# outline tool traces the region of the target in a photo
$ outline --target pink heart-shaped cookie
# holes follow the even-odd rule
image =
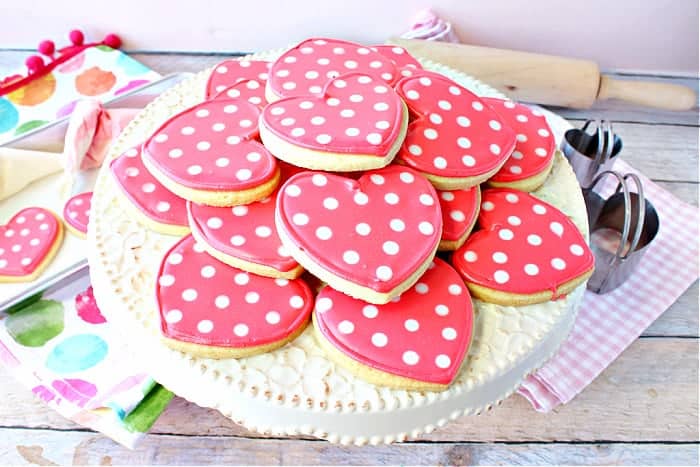
[[[187,200],[214,206],[228,206],[252,202],[267,197],[276,187],[279,180],[279,171],[276,161],[263,145],[253,139],[258,135],[257,124],[260,112],[257,106],[241,99],[221,99],[202,102],[172,117],[159,127],[143,145],[141,155],[145,166],[168,190]]]
[[[161,318],[161,328],[166,343],[174,348],[210,358],[241,357],[268,351],[280,346],[297,336],[307,324],[313,307],[313,296],[307,284],[301,280],[272,279],[248,273],[225,264],[207,254],[192,236],[188,234],[176,244],[164,256],[159,270],[156,296]]]
[[[453,381],[459,370],[471,340],[473,325],[473,311],[469,293],[458,274],[444,261],[436,258],[415,286],[390,303],[376,306],[347,296],[328,287],[323,288],[317,296],[314,315],[314,328],[321,343],[335,361],[372,383],[413,390],[443,390]]]
[[[208,253],[225,263],[256,274],[268,277],[281,277],[289,279],[297,277],[304,271],[282,245],[274,224],[275,203],[277,192],[261,201],[229,208],[223,207],[214,207],[188,202],[188,208],[193,236],[204,246]]]
[[[29,207],[19,211],[4,225],[0,226],[0,282],[28,282],[36,279],[44,268],[48,265],[60,246],[63,236],[63,224],[51,211],[38,207]]]
[[[438,191],[439,196],[443,222],[443,229],[439,249],[443,251],[452,251],[457,249],[465,242],[475,223],[478,215],[481,197],[479,185],[465,189],[450,191]]]
[[[488,302],[510,305],[522,305],[547,301],[565,295],[587,279],[593,271],[594,257],[585,240],[576,226],[568,217],[556,208],[527,193],[510,189],[490,189],[483,192],[478,222],[481,230],[471,235],[466,242],[453,256],[453,264],[463,277],[473,295]]]
[[[267,104],[264,90],[265,88],[265,82],[255,79],[248,79],[239,81],[235,84],[224,89],[219,93],[213,96],[212,99],[241,99],[255,105],[262,110]]]
[[[277,199],[276,220],[277,231],[287,251],[306,269],[341,292],[374,303],[386,303],[410,287],[428,266],[436,251],[442,230],[442,221],[437,194],[430,183],[413,170],[398,166],[391,166],[367,173],[357,180],[329,174],[306,172],[295,175],[284,184]]]
[[[63,218],[71,231],[84,238],[87,232],[87,228],[89,220],[91,205],[92,192],[85,192],[74,196],[67,201],[64,207],[63,214]]]
[[[189,223],[194,237],[206,250],[211,255],[225,263],[252,273],[269,277],[278,277],[292,279],[298,277],[304,269],[294,260],[282,245],[275,227],[275,207],[278,190],[269,197],[257,202],[233,207],[214,207],[188,202],[187,206]],[[304,170],[279,161],[282,182]]]
[[[187,234],[189,230],[187,218],[186,201],[165,188],[145,167],[140,156],[139,148],[131,148],[118,157],[112,160],[110,164],[110,170],[113,178],[123,194],[128,200],[125,206],[141,223],[160,233],[179,236]]]
[[[242,60],[230,59],[221,62],[214,67],[208,79],[206,87],[206,99],[210,99],[230,87],[241,81],[248,80],[256,80],[264,84],[268,78],[268,73],[271,62],[255,60],[240,59]]]
[[[412,76],[415,71],[423,69],[422,65],[405,49],[403,47],[392,45],[377,45],[370,48],[390,59],[399,70],[401,76],[405,77],[408,76]]]
[[[494,98],[483,98],[482,100],[501,116],[504,123],[512,128],[517,134],[515,148],[510,157],[496,174],[490,178],[489,184],[499,187],[507,187],[525,191],[534,191],[544,182],[552,167],[556,147],[554,137],[544,115],[540,112],[525,105],[506,100]]]
[[[266,89],[267,100],[271,102],[283,97],[314,95],[322,93],[328,81],[344,74],[355,72],[372,75],[386,84],[392,85],[399,77],[398,71],[392,60],[368,47],[350,42],[332,39],[307,39],[284,53],[271,66]]]
[[[515,145],[515,134],[494,111],[484,104],[482,100],[466,89],[441,74],[423,70],[414,72],[412,76],[400,80],[396,86],[398,94],[406,101],[412,116],[405,139],[397,157],[401,163],[414,168],[424,174],[438,189],[451,190],[473,186],[483,182],[498,171],[510,155]]]
[[[386,166],[392,160],[399,148],[406,130],[407,112],[401,99],[390,86],[367,75],[352,73],[330,81],[321,96],[292,97],[279,100],[267,106],[262,113],[260,128],[261,138],[270,151],[278,158],[295,165],[316,170],[339,171],[349,171],[364,170]]]

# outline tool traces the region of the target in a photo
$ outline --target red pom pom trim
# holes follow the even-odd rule
[[[40,56],[36,55],[32,55],[25,60],[25,63],[30,72],[31,73],[35,73],[40,70],[44,68],[44,64],[43,60]]]
[[[69,32],[69,38],[72,45],[62,48],[58,50],[57,56],[54,56],[56,49],[54,42],[49,40],[45,40],[40,43],[37,50],[42,54],[50,57],[50,61],[46,64],[40,55],[35,55],[28,57],[25,62],[29,72],[27,76],[13,75],[0,80],[0,96],[8,94],[51,72],[56,67],[82,52],[87,48],[101,45],[105,45],[115,49],[121,47],[121,39],[115,34],[108,34],[102,42],[97,42],[84,44],[84,36],[81,30],[76,29]]]
[[[69,38],[72,44],[79,46],[83,44],[84,40],[84,36],[81,30],[76,29],[69,32]]]
[[[53,41],[49,40],[45,40],[39,43],[38,50],[41,54],[49,56],[53,54],[55,51],[55,45]]]
[[[112,47],[110,48],[116,49],[120,48],[122,44],[120,37],[118,35],[110,33],[110,34],[106,35],[102,43],[107,46]]]

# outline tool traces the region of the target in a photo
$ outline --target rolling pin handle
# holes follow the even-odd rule
[[[695,92],[686,86],[666,83],[650,82],[616,79],[602,75],[597,100],[614,99],[620,99],[632,103],[661,109],[679,111],[693,109],[697,104],[697,96]]]

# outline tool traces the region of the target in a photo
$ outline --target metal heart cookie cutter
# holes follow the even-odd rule
[[[617,288],[627,280],[639,263],[650,244],[658,233],[659,227],[659,218],[653,205],[644,197],[642,183],[637,175],[630,173],[624,175],[608,170],[597,175],[589,186],[583,188],[583,194],[588,213],[591,247],[595,260],[595,270],[588,282],[587,288],[598,294],[605,294]],[[618,181],[618,185],[613,195],[606,199],[594,191],[595,186],[608,175],[614,176]],[[630,191],[628,180],[632,180],[636,187],[636,193]]]
[[[605,120],[601,121],[587,120],[581,129],[571,129],[565,132],[561,145],[562,151],[572,167],[581,187],[590,185],[599,172],[611,169],[617,156],[622,148],[622,141],[613,131],[611,122]],[[595,128],[593,133],[589,134],[586,129],[593,123]]]

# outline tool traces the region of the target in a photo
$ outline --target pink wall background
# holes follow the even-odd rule
[[[698,75],[698,0],[489,0],[485,1],[467,0],[244,0],[122,0],[115,2],[92,0],[45,0],[23,1],[0,0],[0,14],[3,19],[0,31],[0,48],[34,48],[42,37],[62,38],[71,27],[81,27],[93,38],[100,38],[107,32],[117,32],[124,38],[126,49],[137,50],[194,51],[252,51],[281,47],[309,36],[330,36],[365,42],[379,42],[406,29],[414,12],[429,6],[452,23],[463,41],[473,44],[532,51],[592,59],[606,69]]]

